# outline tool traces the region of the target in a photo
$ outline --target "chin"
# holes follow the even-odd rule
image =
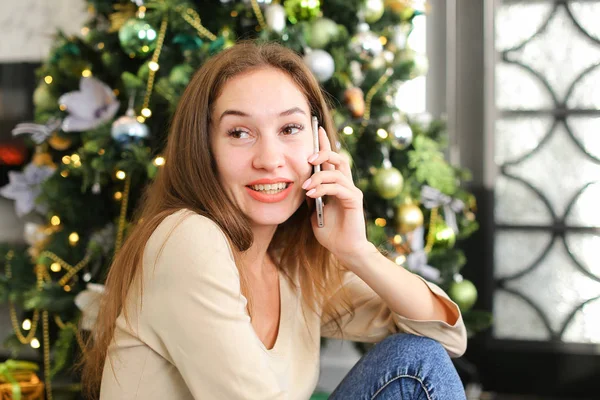
[[[276,226],[283,223],[289,219],[294,212],[281,212],[259,213],[255,212],[248,215],[253,224],[259,226]]]
[[[250,210],[247,214],[254,225],[261,226],[274,226],[279,225],[285,222],[296,212],[300,205],[295,207],[290,205],[284,206],[282,207],[277,207],[273,205],[269,205],[261,209],[257,208]]]

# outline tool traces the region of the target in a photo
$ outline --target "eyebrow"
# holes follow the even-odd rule
[[[249,117],[250,115],[241,111],[228,109],[223,112],[219,118],[219,122],[227,115],[235,115],[245,117]],[[279,117],[286,116],[296,113],[300,113],[306,115],[306,114],[301,108],[297,107],[293,107],[280,113]]]

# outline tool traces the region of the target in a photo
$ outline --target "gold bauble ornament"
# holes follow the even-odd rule
[[[393,198],[400,194],[402,190],[404,181],[403,177],[400,171],[393,167],[384,168],[378,170],[373,178],[373,186],[379,195],[383,198],[388,200]]]
[[[48,142],[52,148],[59,151],[63,151],[67,149],[71,146],[72,142],[72,140],[59,136],[55,131],[50,138],[49,137]]]
[[[409,232],[413,231],[417,228],[423,225],[424,221],[424,217],[422,212],[419,206],[411,202],[406,203],[402,204],[397,208],[395,217],[397,230],[400,233],[405,234]]]
[[[346,89],[344,93],[344,99],[345,103],[355,119],[356,118],[362,118],[364,114],[365,110],[365,104],[364,93],[360,88],[356,87],[351,87]]]

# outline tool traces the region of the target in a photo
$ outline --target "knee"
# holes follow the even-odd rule
[[[396,354],[399,358],[418,360],[425,363],[439,364],[450,360],[448,353],[440,343],[430,338],[409,334],[401,334],[391,335],[377,345],[382,347],[381,350],[389,354]]]

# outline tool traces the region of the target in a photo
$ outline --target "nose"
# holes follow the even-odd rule
[[[277,169],[285,164],[285,156],[283,147],[277,138],[262,136],[259,140],[258,144],[256,147],[256,152],[253,161],[253,167],[258,169],[273,170]]]

